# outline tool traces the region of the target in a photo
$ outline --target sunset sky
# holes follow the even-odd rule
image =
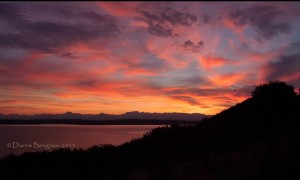
[[[130,111],[153,112],[176,112],[214,114],[248,98],[254,86],[270,80],[282,80],[291,84],[296,88],[300,88],[300,2],[132,2],[19,2],[17,3],[0,3],[0,113],[9,114],[63,113],[68,111],[94,114],[102,112],[112,114],[120,114]]]

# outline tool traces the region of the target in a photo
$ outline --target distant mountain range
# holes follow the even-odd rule
[[[99,121],[120,120],[128,119],[133,120],[162,120],[185,121],[199,121],[203,119],[205,117],[209,117],[209,115],[208,115],[197,113],[190,114],[186,113],[147,113],[143,112],[133,111],[134,112],[129,112],[119,115],[103,114],[105,113],[95,114],[83,114],[77,113],[67,112],[63,114],[42,114],[28,115],[10,114],[6,115],[2,114],[0,114],[0,120],[95,120]]]

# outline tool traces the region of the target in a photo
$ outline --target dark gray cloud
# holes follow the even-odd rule
[[[245,96],[250,95],[253,86],[244,86],[244,87],[228,89],[230,88],[210,88],[206,89],[202,88],[191,88],[179,89],[169,90],[165,92],[169,94],[174,96],[176,95],[180,96],[186,94],[191,94],[199,96],[222,96],[225,94],[231,94],[237,96]]]
[[[130,69],[133,68],[140,68],[148,70],[155,72],[158,72],[164,70],[171,67],[169,65],[164,59],[159,58],[154,55],[150,53],[145,53],[145,54],[136,60],[135,61],[127,60],[122,63],[126,64]]]
[[[156,11],[152,11],[150,12],[144,9],[139,11],[141,12],[142,17],[137,18],[144,21],[148,24],[148,31],[153,35],[167,37],[172,36],[174,35],[173,28],[175,26],[190,26],[197,21],[197,16],[190,13],[184,12],[170,8],[163,8]]]
[[[77,87],[84,89],[87,89],[85,88],[89,89],[98,87],[105,82],[102,81],[102,80],[91,77],[83,79],[78,79],[78,80],[71,83],[72,86]]]
[[[159,58],[152,54],[147,54],[142,58],[142,62],[139,65],[139,66],[147,69],[156,71],[157,70],[162,70],[169,67],[168,63],[163,59]]]
[[[77,43],[86,43],[103,38],[112,37],[116,35],[121,31],[117,24],[117,21],[114,17],[97,13],[91,10],[89,11],[85,9],[70,7],[62,5],[46,4],[25,4],[27,5],[16,3],[0,3],[0,24],[11,30],[8,32],[0,32],[0,48],[18,48],[27,49],[45,52],[61,52],[68,48],[68,47]],[[25,11],[32,11],[36,10],[36,14],[30,18],[29,16],[30,12]],[[45,9],[45,12],[51,13],[46,16],[41,12],[40,8]]]
[[[211,21],[211,17],[209,15],[205,14],[200,17],[200,22],[204,24],[206,24]]]
[[[153,35],[165,37],[171,36],[173,35],[173,31],[171,27],[170,26],[166,24],[158,23],[150,21],[148,23],[148,29],[149,33],[151,33]]]
[[[203,49],[204,45],[204,42],[203,41],[195,40],[187,40],[183,42],[176,43],[177,48],[183,50],[183,51],[192,52],[198,52]]]
[[[186,102],[190,104],[191,105],[200,105],[200,104],[197,100],[192,97],[188,96],[171,96],[172,98]]]
[[[283,77],[287,78],[285,77],[299,76],[298,79],[300,78],[299,69],[300,71],[300,53],[298,53],[291,55],[283,56],[279,58],[279,61],[275,62],[271,62],[265,66],[266,72],[267,72],[266,77],[267,80],[279,80]]]
[[[211,85],[211,82],[206,77],[202,76],[199,70],[199,66],[197,61],[191,61],[185,68],[181,69],[173,69],[173,67],[168,64],[165,65],[163,70],[167,69],[168,70],[172,69],[172,73],[170,71],[165,74],[156,76],[149,78],[148,77],[147,83],[150,88],[154,87],[157,89],[161,90],[166,87],[180,87],[189,88],[203,86],[207,86]]]
[[[0,3],[0,22],[11,23],[16,23],[16,24],[20,23],[24,23],[24,20],[21,14],[19,7],[18,8],[17,4],[11,3]]]
[[[73,58],[77,58],[80,57],[75,55],[72,53],[68,52],[64,52],[59,55],[61,57]]]
[[[221,25],[224,20],[224,17],[227,17],[222,14],[224,13],[202,13],[202,11],[199,15],[198,25],[199,24],[201,26],[210,24],[208,25]]]
[[[233,21],[236,26],[242,26],[249,25],[253,27],[257,34],[258,34],[257,39],[259,42],[263,42],[264,40],[268,40],[282,33],[287,33],[291,31],[291,26],[285,18],[286,15],[284,11],[282,11],[275,7],[268,5],[256,5],[242,9],[237,10],[230,13],[229,18]]]
[[[177,81],[182,83],[183,84],[188,87],[195,86],[204,85],[208,85],[210,82],[205,78],[200,76],[194,75],[191,76],[187,78],[181,78],[177,79]]]

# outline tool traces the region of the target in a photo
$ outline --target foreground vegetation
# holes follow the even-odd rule
[[[194,126],[181,126],[175,125],[157,128],[146,134],[140,139],[136,139],[119,146],[105,145],[95,146],[85,150],[77,149],[73,150],[65,149],[60,149],[52,152],[26,153],[20,156],[8,156],[0,160],[0,167],[1,179],[14,179],[18,178],[27,179],[107,179],[149,180],[180,179],[190,180],[197,179],[244,179],[300,179],[300,95],[295,93],[293,87],[282,82],[271,82],[256,87],[252,93],[252,97],[239,104],[205,120]]]

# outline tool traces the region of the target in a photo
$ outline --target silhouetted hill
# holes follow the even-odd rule
[[[5,179],[23,178],[28,179],[109,179],[143,180],[156,179],[165,180],[169,179],[182,180],[210,179],[215,180],[249,180],[282,179],[289,180],[300,179],[300,116],[299,112],[300,106],[299,95],[290,90],[290,86],[282,82],[275,81],[258,86],[252,93],[253,97],[201,122],[195,126],[181,126],[175,125],[157,128],[146,134],[140,139],[136,139],[117,147],[109,145],[95,146],[85,150],[71,150],[61,149],[53,152],[31,153],[26,153],[20,156],[8,156],[0,161],[0,174]]]
[[[282,124],[287,124],[291,121],[293,123],[298,120],[299,114],[299,95],[296,94],[293,87],[284,83],[285,82],[276,81],[268,84],[264,84],[256,87],[252,92],[252,97],[239,104],[221,112],[210,118],[210,121],[222,121],[222,123],[235,124],[254,124],[268,126],[272,126]]]

